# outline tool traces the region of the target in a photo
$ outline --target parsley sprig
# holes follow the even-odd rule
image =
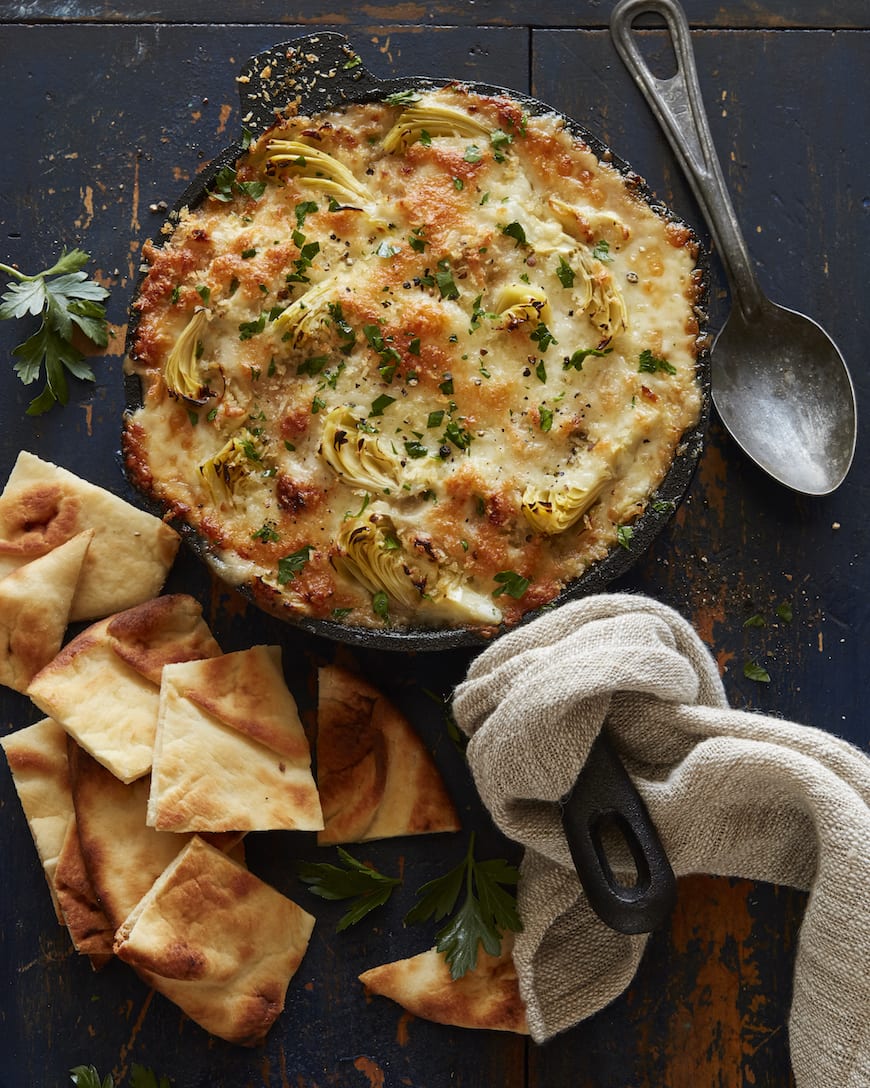
[[[81,271],[91,256],[80,249],[63,250],[58,262],[35,275],[26,275],[7,265],[0,263],[0,271],[13,277],[14,282],[8,282],[0,307],[0,320],[22,318],[29,315],[42,317],[38,330],[13,350],[16,360],[14,370],[24,385],[29,385],[38,379],[44,365],[46,383],[42,392],[27,406],[27,415],[42,415],[56,403],[66,404],[68,400],[67,372],[82,380],[95,381],[94,374],[81,352],[72,342],[75,327],[97,347],[106,348],[108,341],[106,313],[102,300],[108,297],[108,291]]]
[[[337,930],[341,931],[358,922],[376,908],[386,903],[395,887],[401,883],[400,878],[387,877],[371,866],[359,861],[341,847],[336,848],[343,867],[329,863],[299,862],[297,869],[301,880],[307,884],[311,892],[327,900],[353,899],[352,903],[337,925]]]
[[[109,1073],[102,1080],[94,1065],[80,1065],[70,1070],[71,1083],[79,1088],[115,1088],[114,1078]],[[172,1088],[169,1079],[164,1076],[159,1077],[150,1069],[134,1062],[131,1071],[130,1088]]]
[[[516,868],[503,859],[477,861],[474,856],[475,835],[472,831],[465,859],[446,874],[423,885],[418,892],[418,901],[405,917],[405,924],[416,924],[432,918],[437,922],[451,915],[450,920],[436,933],[436,948],[444,955],[454,980],[475,968],[481,943],[488,954],[495,956],[500,953],[502,934],[506,930],[519,931],[522,926],[517,910],[514,893],[503,886],[516,885],[519,874]],[[464,898],[458,910],[455,905],[464,891]]]

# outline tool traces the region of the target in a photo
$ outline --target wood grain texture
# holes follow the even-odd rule
[[[96,976],[58,928],[22,814],[5,770],[0,772],[0,1087],[65,1084],[69,1067],[87,1061],[123,1080],[135,1061],[169,1075],[177,1088],[393,1088],[492,1088],[790,1088],[787,1023],[791,973],[804,896],[788,889],[700,876],[681,880],[678,909],[668,929],[654,936],[631,990],[596,1017],[541,1048],[505,1035],[467,1033],[412,1019],[384,999],[366,1000],[355,978],[359,970],[431,945],[432,930],[401,925],[416,887],[462,856],[464,835],[370,844],[358,855],[407,880],[392,903],[358,930],[334,934],[341,906],[312,900],[293,873],[293,859],[320,857],[311,836],[261,835],[248,844],[251,868],[319,917],[311,949],[288,995],[288,1007],[263,1049],[251,1053],[214,1041],[117,963]],[[530,8],[517,2],[351,5],[198,2],[145,6],[38,1],[0,4],[0,53],[11,98],[0,119],[5,154],[0,164],[0,259],[33,271],[62,245],[82,245],[112,295],[109,313],[117,331],[108,355],[96,359],[97,386],[75,388],[69,406],[35,421],[22,415],[29,396],[5,364],[0,370],[0,479],[5,478],[19,448],[26,447],[132,499],[118,463],[123,328],[142,243],[159,224],[158,201],[172,202],[190,176],[236,135],[235,73],[249,54],[317,27],[344,29],[376,75],[453,75],[527,89],[596,130],[703,233],[694,203],[647,108],[614,54],[605,26],[610,5],[558,2]],[[819,317],[845,350],[862,401],[869,395],[863,330],[870,245],[870,157],[866,87],[870,31],[791,31],[788,26],[865,27],[864,4],[719,4],[703,0],[686,6],[695,25],[701,81],[736,206],[765,285],[775,299]],[[715,422],[686,504],[632,574],[613,588],[649,593],[686,614],[717,656],[733,704],[811,723],[866,746],[862,676],[870,631],[866,425],[862,418],[856,466],[839,493],[810,501],[776,488],[744,460]],[[432,694],[447,696],[468,668],[469,652],[407,655],[343,650],[255,613],[184,554],[167,587],[197,594],[224,650],[270,641],[282,644],[289,682],[310,724],[316,666],[336,658],[357,664],[407,711],[438,761],[464,822],[490,857],[515,851],[492,829]],[[1,692],[0,727],[7,732],[39,717],[25,698]],[[713,324],[727,312],[727,291],[714,263]],[[744,679],[747,659],[768,667],[770,685]],[[7,357],[19,330],[0,325],[0,350]],[[791,624],[774,615],[782,600],[794,608]],[[661,34],[648,31],[650,49],[661,52]],[[766,626],[743,626],[757,612]]]

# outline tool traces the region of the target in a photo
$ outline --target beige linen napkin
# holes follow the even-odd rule
[[[639,964],[647,938],[611,932],[594,914],[576,878],[561,823],[558,801],[573,784],[597,733],[604,724],[651,813],[676,874],[713,873],[779,883],[810,891],[798,944],[790,1025],[792,1063],[799,1088],[869,1088],[870,1075],[870,761],[861,751],[820,730],[729,708],[715,662],[691,626],[670,608],[644,597],[608,593],[565,605],[501,638],[476,659],[454,697],[455,718],[470,738],[467,755],[481,797],[504,834],[526,846],[517,898],[525,930],[517,937],[514,954],[533,1038],[540,1042],[600,1010],[628,986]]]

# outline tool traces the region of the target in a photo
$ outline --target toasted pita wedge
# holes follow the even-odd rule
[[[503,937],[501,954],[495,958],[479,948],[477,967],[454,981],[444,957],[434,948],[415,956],[373,968],[358,977],[369,992],[392,999],[417,1017],[460,1027],[497,1030],[529,1034],[524,1005],[520,999],[516,971],[512,960],[513,936],[506,932]]]
[[[88,874],[81,851],[75,818],[69,824],[55,873],[55,887],[62,914],[77,952],[89,956],[93,969],[98,970],[110,960],[113,954],[114,927],[109,922],[101,906]]]
[[[167,831],[212,831],[286,829],[311,830],[323,827],[319,798],[310,767],[310,749],[292,696],[285,685],[278,647],[258,646],[209,660],[169,665],[164,669],[148,811],[148,825]]]
[[[283,1008],[287,988],[306,951],[315,919],[301,908],[195,835],[119,928],[115,942],[115,953],[141,973],[147,982],[179,1006],[206,1031],[237,1044],[253,1046],[261,1042]]]
[[[156,879],[187,843],[191,836],[160,832],[146,826],[145,821],[150,784],[147,777],[126,785],[71,741],[69,747],[69,763],[81,855],[99,902],[114,931],[151,887]],[[212,844],[228,850],[239,842],[241,835],[212,836]]]
[[[94,624],[67,645],[33,680],[26,692],[42,710],[58,720],[73,738],[123,782],[130,782],[147,774],[151,767],[159,704],[159,675],[165,663],[219,655],[220,651],[201,615],[201,606],[190,596],[179,594],[161,597]]]
[[[54,658],[60,649],[70,616],[70,610],[86,554],[94,533],[89,530],[78,535],[48,554],[6,575],[0,582],[0,682],[20,692],[24,692],[35,675]]]
[[[406,718],[371,684],[339,666],[329,666],[319,671],[317,758],[318,783],[326,828],[317,835],[319,844],[349,843],[396,836],[459,830],[460,822],[434,761]]]
[[[138,604],[159,594],[179,545],[178,535],[161,521],[99,487],[85,481],[64,469],[22,450],[0,497],[0,573],[6,573],[50,552],[84,530],[92,528],[95,537],[87,555],[70,614],[70,620],[93,620]]]
[[[45,873],[58,921],[63,921],[55,890],[54,877],[66,834],[74,813],[67,754],[67,734],[55,720],[47,718],[1,739],[0,744],[5,752],[19,799]]]

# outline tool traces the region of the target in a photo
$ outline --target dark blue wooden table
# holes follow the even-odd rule
[[[248,1052],[211,1039],[118,963],[95,975],[58,928],[10,777],[3,767],[0,783],[0,1087],[51,1088],[68,1083],[69,1067],[90,1062],[125,1085],[133,1062],[155,1068],[180,1088],[324,1088],[328,1085],[492,1088],[784,1088],[791,1083],[786,1027],[794,952],[805,897],[793,890],[701,876],[683,879],[673,922],[654,937],[631,990],[602,1013],[542,1048],[516,1037],[456,1030],[411,1019],[386,1000],[366,1001],[355,978],[364,967],[428,947],[432,933],[401,927],[415,888],[462,855],[465,836],[371,844],[364,856],[389,873],[404,866],[406,885],[373,922],[336,936],[338,909],[310,897],[293,873],[292,860],[317,853],[306,836],[252,835],[249,865],[319,917],[311,949],[289,991],[286,1009],[263,1048]],[[325,26],[344,31],[374,73],[465,77],[528,91],[595,130],[706,237],[699,214],[655,123],[613,50],[606,25],[611,5],[592,0],[383,3],[184,0],[114,6],[99,0],[6,0],[0,4],[0,71],[3,79],[0,261],[34,272],[52,261],[62,245],[84,247],[111,294],[109,313],[116,332],[107,355],[94,359],[98,383],[74,388],[69,405],[36,420],[23,414],[32,393],[18,384],[8,358],[18,330],[0,325],[0,478],[23,447],[132,499],[118,460],[123,334],[142,245],[194,172],[234,138],[239,124],[234,77],[249,54]],[[762,283],[773,299],[819,318],[850,361],[861,407],[866,400],[870,231],[870,10],[865,2],[685,0],[712,129]],[[801,498],[769,482],[740,455],[715,421],[687,502],[638,567],[616,587],[649,593],[686,614],[715,653],[733,704],[810,723],[866,746],[866,647],[870,639],[869,458],[863,419],[854,469],[839,492],[820,501]],[[469,829],[476,828],[485,852],[516,854],[491,828],[432,695],[446,695],[464,674],[470,654],[406,655],[370,652],[354,655],[412,717],[437,758]],[[183,554],[169,585],[197,593],[225,650],[265,641],[282,643],[290,684],[310,721],[314,668],[337,649],[253,612]],[[4,733],[38,719],[27,699],[2,690],[0,728]],[[715,259],[711,326],[721,325],[729,300]],[[765,666],[769,684],[745,678],[746,661]],[[775,616],[782,601],[794,612],[790,624]],[[768,618],[765,627],[743,626],[757,612]],[[661,33],[649,30],[651,49],[662,49]]]

